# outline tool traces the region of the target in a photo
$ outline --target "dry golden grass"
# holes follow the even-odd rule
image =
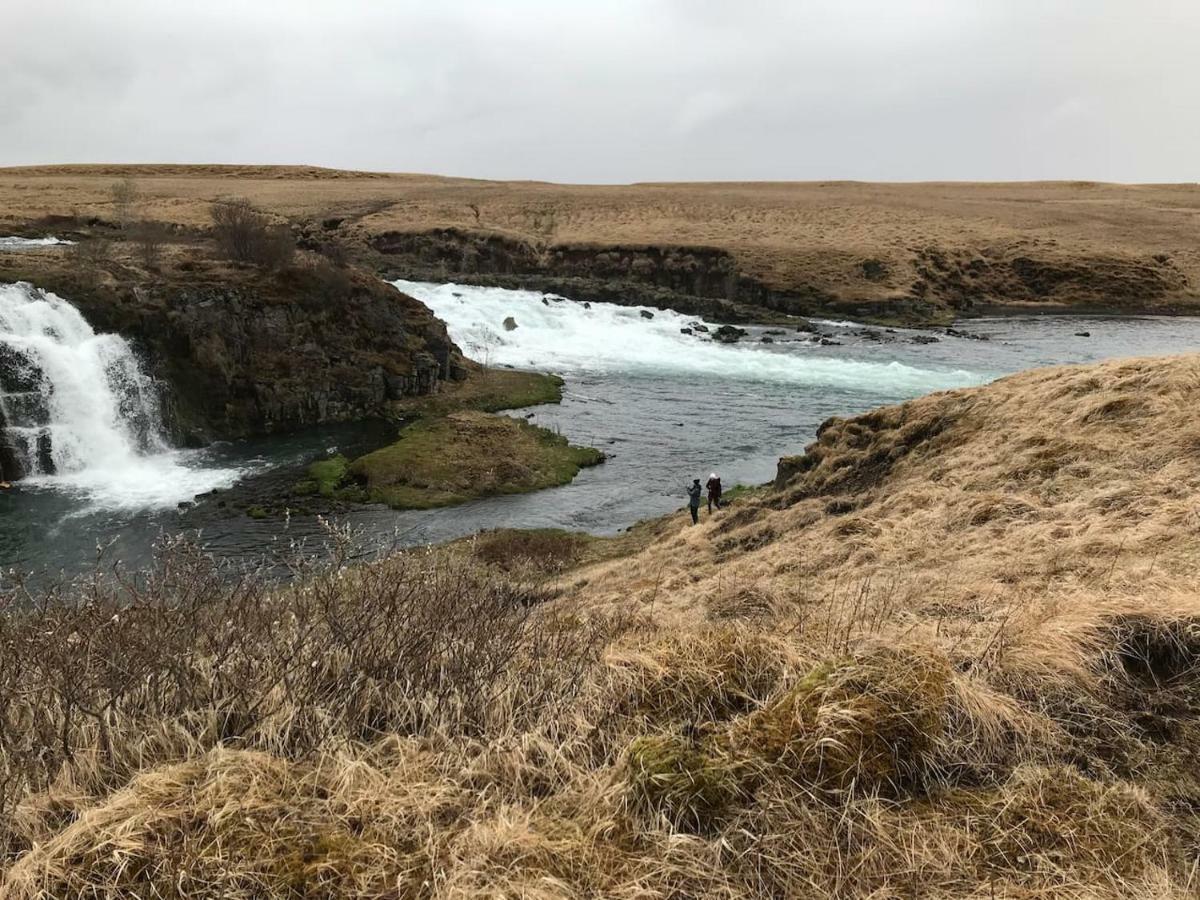
[[[120,177],[134,177],[142,198],[137,211],[142,218],[207,227],[210,203],[220,198],[245,197],[281,217],[313,223],[337,217],[357,236],[448,227],[495,233],[538,243],[712,246],[732,251],[742,272],[782,291],[812,287],[848,299],[882,299],[908,291],[932,248],[955,267],[981,261],[1027,256],[1051,266],[1121,272],[1132,278],[1162,254],[1170,258],[1170,269],[1158,273],[1175,285],[1163,296],[1147,296],[1144,305],[1196,306],[1200,299],[1200,185],[1118,185],[1087,182],[878,184],[849,182],[644,184],[621,186],[558,185],[539,182],[495,182],[430,176],[346,172],[305,167],[231,166],[51,166],[0,169],[0,228],[23,226],[50,215],[114,220],[113,181]],[[860,267],[868,259],[888,266],[883,277],[867,278]],[[1123,283],[1110,280],[1074,300],[1103,304],[1103,286]]]
[[[8,611],[3,679],[3,827],[0,897],[257,896],[328,897],[1190,897],[1200,889],[1200,601],[1196,589],[1200,357],[1033,371],[983,388],[942,394],[827,425],[809,455],[783,464],[779,485],[752,493],[694,528],[682,514],[647,527],[629,554],[525,578],[497,554],[508,543],[519,557],[538,541],[470,542],[355,569],[311,572],[287,590],[252,580],[227,586],[177,562],[136,602],[85,586],[92,604],[37,616]]]

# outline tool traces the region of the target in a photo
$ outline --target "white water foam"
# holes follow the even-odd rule
[[[0,284],[0,439],[24,475],[23,486],[68,491],[105,508],[136,508],[172,505],[213,488],[231,484],[241,473],[230,469],[205,469],[195,465],[194,454],[170,449],[163,436],[156,385],[142,370],[128,343],[117,334],[97,334],[75,307],[60,297],[23,283]]]
[[[54,237],[32,238],[27,238],[11,236],[2,236],[0,240],[0,250],[16,250],[35,249],[60,245],[71,245],[75,242]]]
[[[986,377],[968,371],[923,369],[895,361],[879,362],[832,357],[808,342],[765,345],[750,341],[727,345],[680,332],[698,320],[668,310],[652,309],[653,319],[644,318],[639,309],[603,303],[582,304],[537,292],[397,280],[395,287],[426,304],[448,327],[451,338],[473,359],[487,364],[546,369],[558,372],[663,375],[875,390],[899,395],[910,395],[980,383]],[[511,316],[517,328],[506,331],[504,321]]]

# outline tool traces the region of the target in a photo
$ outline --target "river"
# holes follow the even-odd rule
[[[610,455],[605,465],[583,471],[571,485],[532,494],[499,497],[436,511],[399,512],[379,507],[356,508],[334,518],[358,531],[366,548],[442,541],[492,527],[560,527],[610,535],[640,519],[681,508],[686,483],[716,471],[726,486],[761,483],[772,478],[778,457],[802,451],[821,421],[937,390],[980,384],[1005,374],[1043,365],[1188,351],[1200,346],[1200,318],[1018,317],[973,320],[958,327],[970,337],[936,333],[936,343],[918,343],[924,332],[870,328],[842,322],[818,322],[825,344],[792,329],[754,328],[736,345],[717,344],[696,329],[697,320],[668,311],[582,303],[531,292],[398,281],[397,286],[431,306],[467,354],[487,364],[556,372],[566,379],[563,403],[514,413]],[[220,504],[225,488],[244,479],[295,479],[311,457],[335,448],[350,455],[379,441],[377,432],[346,426],[272,439],[220,444],[200,451],[171,451],[142,436],[129,438],[133,458],[121,447],[67,473],[36,476],[0,493],[0,565],[22,571],[75,573],[89,569],[103,545],[102,564],[142,565],[159,535],[188,531],[218,556],[248,561],[299,542],[320,543],[328,525],[314,516],[258,520]],[[108,336],[76,333],[79,360],[122,358]],[[218,492],[186,507],[195,493],[216,487]]]

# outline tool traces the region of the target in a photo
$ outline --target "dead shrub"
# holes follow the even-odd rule
[[[142,221],[137,224],[133,232],[133,236],[139,257],[146,268],[151,269],[157,269],[160,261],[163,247],[170,235],[170,230],[166,224],[158,221]]]
[[[499,720],[509,726],[552,720],[621,624],[611,617],[569,617],[537,606],[537,585],[497,576],[453,554],[400,554],[377,563],[351,567],[340,550],[329,563],[296,560],[296,581],[282,586],[257,571],[239,574],[224,570],[189,544],[171,541],[150,570],[136,577],[119,573],[36,591],[22,584],[5,585],[0,602],[0,774],[0,854],[19,852],[39,829],[19,825],[10,815],[18,805],[66,776],[91,790],[122,783],[151,756],[182,754],[224,745],[260,750],[302,760],[331,740],[373,741],[387,734],[456,733],[482,736]],[[147,746],[155,734],[171,735],[164,746]]]
[[[581,559],[591,540],[589,535],[553,529],[501,529],[482,533],[473,540],[472,552],[475,558],[506,571],[511,571],[530,567],[546,573],[559,573],[569,568]]]
[[[281,270],[290,266],[295,254],[295,241],[290,229],[285,225],[272,225],[270,217],[245,199],[231,199],[215,202],[210,209],[213,226],[213,233],[220,251],[225,258],[236,261],[250,263],[274,270]]]

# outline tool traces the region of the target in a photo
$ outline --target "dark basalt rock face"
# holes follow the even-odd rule
[[[767,313],[806,314],[832,298],[814,286],[801,286],[786,292],[774,290],[741,272],[733,255],[724,249],[699,246],[616,245],[557,245],[546,247],[507,237],[447,228],[423,232],[392,231],[371,235],[367,240],[379,269],[396,272],[408,278],[446,279],[564,294],[578,301],[597,301],[629,306],[652,306],[728,322],[758,321]]]
[[[463,359],[441,322],[422,303],[369,275],[353,272],[335,286],[308,270],[299,268],[278,274],[248,269],[219,272],[177,273],[141,284],[88,289],[77,286],[49,286],[74,303],[98,331],[115,331],[133,340],[154,374],[170,386],[165,415],[178,441],[196,444],[215,439],[283,432],[303,427],[369,418],[385,414],[387,401],[435,392],[442,381],[466,377]]]
[[[993,249],[985,253],[964,249],[923,248],[912,261],[917,278],[912,288],[913,294],[940,301],[956,311],[1014,302],[1055,304],[1110,310],[1141,309],[1154,302],[1186,293],[1190,286],[1187,278],[1164,253],[1148,258],[1108,255],[1064,257],[1043,246],[1035,250]]]

